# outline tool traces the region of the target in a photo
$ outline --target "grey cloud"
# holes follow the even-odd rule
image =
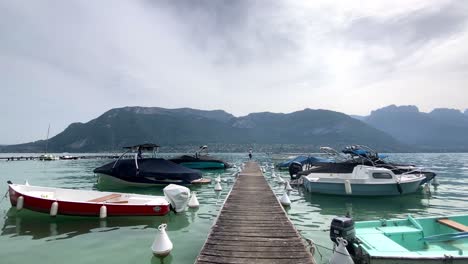
[[[153,8],[159,10],[165,10],[173,16],[183,31],[187,44],[195,47],[200,51],[209,55],[213,63],[220,65],[242,65],[260,61],[270,62],[274,60],[280,60],[294,55],[300,45],[299,40],[293,36],[294,19],[283,15],[283,2],[251,1],[244,0],[234,1],[227,0],[213,1],[206,0],[184,1],[150,1],[146,2]]]
[[[363,17],[352,21],[342,33],[351,41],[361,43],[365,45],[377,45],[389,47],[395,52],[395,57],[390,60],[400,60],[410,55],[421,47],[433,41],[448,38],[457,33],[465,29],[468,21],[468,6],[465,1],[453,1],[439,7],[431,6],[397,16],[384,19],[376,17]],[[374,60],[373,62],[376,63],[382,62]],[[368,58],[371,62],[374,58]]]

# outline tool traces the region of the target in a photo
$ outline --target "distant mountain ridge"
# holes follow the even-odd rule
[[[64,131],[49,139],[48,146],[49,152],[88,152],[111,151],[119,150],[124,146],[148,142],[160,144],[164,147],[183,146],[195,146],[204,144],[217,145],[221,150],[223,146],[236,145],[275,145],[292,150],[296,149],[312,151],[318,151],[318,146],[327,146],[340,147],[351,144],[365,144],[370,145],[382,151],[397,151],[405,149],[399,142],[389,135],[345,114],[327,110],[317,110],[307,109],[286,114],[280,113],[253,113],[243,117],[236,117],[222,110],[208,111],[188,108],[170,109],[155,107],[137,107],[114,108],[86,123],[74,123],[68,126]],[[44,152],[45,141],[41,140],[34,142],[0,147],[1,152]]]
[[[424,151],[468,151],[468,109],[463,114],[460,110],[445,108],[438,108],[428,113],[420,112],[416,106],[401,106],[392,105],[372,111],[370,115],[359,119],[370,125],[391,135],[399,141]]]

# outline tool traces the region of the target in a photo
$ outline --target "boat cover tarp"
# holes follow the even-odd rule
[[[278,168],[286,169],[289,168],[290,164],[293,162],[298,162],[302,164],[302,165],[307,164],[318,163],[327,162],[331,162],[331,160],[327,159],[310,156],[307,156],[301,155],[289,160],[278,164]]]
[[[201,161],[206,162],[210,162],[223,163],[225,167],[225,168],[229,168],[231,166],[226,162],[225,162],[222,160],[218,159],[205,155],[201,155],[196,157],[191,155],[183,155],[181,156],[180,156],[169,159],[171,161],[178,164],[185,162],[199,162]]]
[[[138,165],[139,169],[137,170],[134,159],[124,159],[118,160],[114,168],[113,167],[116,161],[111,162],[94,170],[94,173],[101,173],[121,178],[130,176],[139,177],[149,177],[158,180],[163,180],[167,179],[176,180],[182,180],[189,183],[202,177],[201,172],[197,170],[190,169],[167,160],[159,158],[144,158],[142,159],[138,159]]]

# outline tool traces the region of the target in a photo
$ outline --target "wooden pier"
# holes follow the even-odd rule
[[[315,264],[313,258],[297,231],[290,221],[283,208],[264,177],[258,164],[254,162],[249,162],[240,174],[224,204],[216,221],[196,261],[197,264],[214,263],[242,264],[246,263],[271,264],[288,263],[303,264]]]

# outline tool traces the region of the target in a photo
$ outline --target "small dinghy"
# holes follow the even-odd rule
[[[9,197],[12,206],[17,208],[17,210],[27,209],[38,212],[49,213],[53,216],[58,215],[97,216],[104,218],[108,216],[141,216],[164,215],[170,212],[171,206],[177,212],[183,211],[188,202],[190,191],[188,188],[172,184],[164,188],[165,196],[157,196],[134,194],[70,189],[56,188],[14,184],[9,181]]]
[[[331,224],[330,237],[335,243],[339,236],[348,241],[347,249],[353,256],[355,263],[383,264],[404,263],[441,263],[468,263],[468,215],[445,216],[413,218],[410,214],[407,218],[401,219],[384,219],[376,221],[364,221],[354,223],[352,219],[347,217],[335,217]]]

